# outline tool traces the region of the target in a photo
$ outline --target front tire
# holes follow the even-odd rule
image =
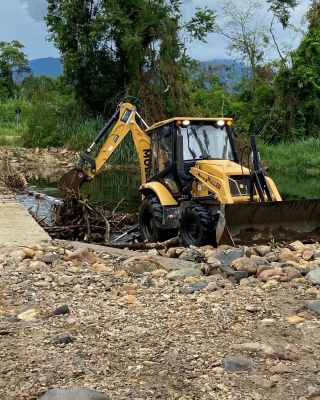
[[[177,230],[171,229],[164,229],[162,224],[163,216],[163,208],[157,196],[152,193],[143,200],[139,210],[139,225],[140,237],[143,242],[147,241],[153,243],[158,241],[162,242],[177,235]]]
[[[188,246],[192,245],[197,247],[209,244],[216,246],[215,226],[216,224],[211,212],[206,206],[202,205],[191,205],[183,211],[181,216],[180,223],[180,237],[181,241],[184,246]]]

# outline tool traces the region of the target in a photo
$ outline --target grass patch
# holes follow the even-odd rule
[[[22,142],[21,135],[25,132],[25,128],[21,128],[18,130],[14,127],[11,126],[7,124],[2,124],[0,121],[0,146],[3,147],[9,146],[20,147],[23,145],[23,140]]]
[[[270,172],[300,174],[320,174],[320,138],[309,138],[293,143],[283,143],[275,145],[267,145],[261,142],[258,145],[261,156],[262,164],[267,165]]]
[[[67,139],[67,146],[75,150],[81,151],[89,147],[98,134],[105,124],[105,120],[101,117],[94,118],[88,119],[83,122],[71,125],[66,121],[59,123],[58,128],[59,131],[64,133],[64,135]],[[102,138],[99,144],[100,145],[105,141],[106,135],[105,138]]]

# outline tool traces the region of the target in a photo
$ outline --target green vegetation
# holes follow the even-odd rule
[[[184,41],[198,40],[205,41],[205,37],[214,30],[215,13],[208,9],[198,9],[190,21],[182,22],[181,4],[180,0],[157,0],[153,1],[141,0],[94,0],[88,1],[48,0],[48,12],[46,18],[50,38],[61,53],[66,83],[73,85],[76,95],[89,109],[109,114],[105,108],[106,104],[111,105],[111,111],[118,99],[127,95],[139,97],[143,105],[148,104],[148,111],[156,121],[169,114],[183,114],[189,104],[187,94],[184,90],[185,76],[183,69],[188,60],[184,55],[185,45],[180,37],[184,36]],[[162,94],[170,87],[170,92],[167,96]],[[179,101],[184,98],[184,102]]]
[[[20,115],[16,115],[15,110],[18,106],[23,107],[25,106],[28,107],[28,104],[23,103],[23,105],[19,102],[18,104],[13,98],[3,103],[0,102],[0,146],[19,146],[23,145],[22,135],[26,134],[27,130],[26,120]]]
[[[259,145],[259,149],[261,154],[262,164],[266,164],[271,173],[287,173],[289,172],[294,175],[303,174],[320,174],[320,138],[308,138],[292,143],[281,143],[274,145],[267,145],[262,142]]]
[[[18,76],[24,73],[30,72],[30,69],[27,65],[27,59],[25,55],[22,51],[24,46],[20,43],[15,40],[10,43],[8,42],[0,41],[0,100],[7,100],[13,97],[15,88],[14,75]]]
[[[320,126],[320,0],[313,1],[305,18],[305,29],[296,50],[281,48],[274,34],[276,24],[288,29],[290,14],[299,3],[295,0],[243,0],[240,8],[234,0],[223,0],[219,13],[210,8],[198,9],[189,21],[185,21],[179,0],[155,0],[151,2],[146,0],[79,0],[71,2],[67,0],[48,0],[47,22],[49,37],[60,51],[64,70],[63,75],[57,78],[37,77],[28,74],[27,60],[20,42],[0,42],[0,145],[17,145],[37,147],[66,146],[80,151],[90,144],[112,114],[121,99],[130,97],[130,101],[137,105],[142,116],[149,125],[159,120],[177,115],[204,116],[233,116],[242,143],[246,143],[249,133],[257,133],[262,157],[272,171],[318,172]],[[229,68],[202,64],[187,56],[188,44],[196,40],[205,42],[208,34],[214,32],[225,37],[230,58],[243,64],[248,75],[236,80]],[[127,138],[110,160],[115,163],[133,163],[136,159],[132,140]],[[275,49],[279,59],[270,60],[266,57],[268,48]],[[270,12],[270,24],[263,10],[266,2]],[[21,107],[21,114],[14,113],[17,107]]]

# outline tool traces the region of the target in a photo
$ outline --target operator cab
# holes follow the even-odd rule
[[[151,139],[147,177],[147,182],[156,181],[162,183],[171,193],[173,197],[178,198],[190,187],[194,177],[189,173],[190,169],[199,160],[222,159],[238,162],[238,159],[232,136],[235,131],[232,127],[232,120],[225,118],[203,118],[174,118],[154,125],[147,130],[147,133]]]
[[[210,159],[221,159],[234,161],[234,155],[233,150],[228,133],[226,121],[222,120],[212,121],[193,121],[185,120],[180,127],[180,133],[183,137],[183,157],[185,161],[189,160]]]

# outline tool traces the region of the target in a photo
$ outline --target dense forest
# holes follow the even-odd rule
[[[223,0],[220,14],[211,8],[198,9],[189,21],[184,21],[179,0],[85,0],[49,0],[46,18],[49,39],[60,52],[64,74],[55,78],[32,76],[23,46],[19,41],[8,42],[0,41],[0,145],[6,145],[9,137],[12,143],[28,147],[63,146],[81,149],[87,145],[113,113],[121,100],[126,98],[140,107],[142,115],[148,124],[177,115],[216,117],[223,115],[233,117],[241,139],[245,141],[250,132],[256,133],[262,147],[302,142],[313,148],[319,135],[320,105],[320,1],[311,1],[302,27],[294,27],[289,24],[291,14],[299,4],[299,0],[246,0],[240,3],[232,0]],[[230,58],[243,66],[241,77],[237,76],[231,67],[198,62],[186,55],[187,44],[196,41],[206,42],[207,35],[214,32],[224,37]],[[281,47],[275,34],[276,26],[297,31],[302,39],[296,49]],[[120,159],[127,161],[132,159],[131,143],[123,144]],[[274,49],[277,59],[267,58],[266,49]],[[271,17],[268,25],[264,16],[266,6]],[[14,112],[19,108],[23,110],[20,114]]]

